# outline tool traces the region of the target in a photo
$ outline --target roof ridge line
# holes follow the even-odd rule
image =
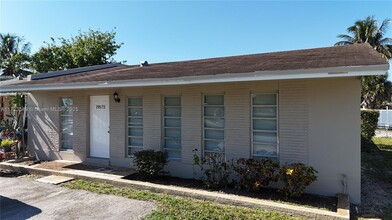
[[[71,69],[55,71],[51,72],[43,73],[31,76],[31,80],[37,80],[55,77],[67,75],[70,75],[85,72],[91,71],[105,69],[120,66],[124,65],[125,64],[117,63],[108,63],[110,64],[105,64],[89,66],[82,67],[76,68],[71,68]]]

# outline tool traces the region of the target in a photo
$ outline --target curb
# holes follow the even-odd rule
[[[12,170],[21,173],[27,173],[43,175],[59,175],[81,179],[92,181],[103,182],[122,187],[126,186],[141,190],[146,190],[158,193],[163,193],[176,196],[189,197],[202,200],[207,200],[224,204],[254,208],[261,208],[270,211],[277,211],[289,214],[301,216],[316,219],[349,219],[349,213],[345,215],[342,215],[335,212],[293,205],[274,202],[268,200],[256,199],[248,197],[209,191],[175,186],[169,186],[132,180],[121,179],[122,176],[110,174],[98,173],[87,171],[65,171],[44,169],[35,167],[2,162],[0,164],[0,168]]]

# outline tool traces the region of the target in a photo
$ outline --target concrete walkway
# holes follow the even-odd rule
[[[387,137],[391,138],[392,136],[392,130],[380,129],[376,129],[375,134],[376,137]]]
[[[344,215],[335,212],[301,206],[280,203],[269,200],[258,199],[249,197],[223,193],[175,186],[162,185],[146,182],[132,180],[122,179],[122,176],[117,175],[75,170],[67,170],[63,171],[44,169],[30,166],[1,162],[0,164],[0,168],[12,170],[25,173],[33,173],[43,175],[59,175],[72,177],[76,179],[84,179],[92,181],[105,182],[117,186],[126,186],[141,190],[148,190],[154,192],[164,193],[177,196],[189,197],[199,199],[213,201],[220,203],[225,204],[256,208],[261,208],[267,210],[272,210],[306,217],[314,219],[349,219],[349,211]]]
[[[0,177],[1,186],[0,189],[0,220],[13,219],[104,219],[140,219],[156,208],[155,204],[151,202],[147,202],[108,195],[102,195],[80,190],[73,190],[58,186],[38,182],[33,180],[25,179]]]

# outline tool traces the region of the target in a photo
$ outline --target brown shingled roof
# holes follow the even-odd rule
[[[146,67],[121,65],[100,70],[96,70],[49,78],[29,81],[25,84],[41,84],[64,83],[108,81],[160,78],[172,78],[186,76],[193,76],[212,75],[232,73],[249,73],[259,71],[300,70],[298,69],[313,69],[333,67],[364,66],[389,64],[385,58],[384,58],[368,44],[355,44],[346,46],[339,46],[311,49],[289,51],[236,56],[185,61],[150,64]]]

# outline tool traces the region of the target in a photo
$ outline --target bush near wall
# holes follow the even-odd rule
[[[270,159],[264,159],[260,161],[258,160],[241,158],[236,161],[236,165],[234,166],[234,170],[239,176],[238,180],[235,184],[237,189],[243,189],[249,191],[260,191],[264,187],[269,186],[270,182],[274,182],[278,181],[279,177],[279,163],[276,162]]]
[[[137,167],[137,170],[140,176],[145,178],[149,178],[156,177],[162,174],[164,166],[167,164],[167,155],[165,152],[150,150],[143,150],[134,153],[134,163]]]
[[[379,112],[375,110],[361,110],[361,134],[362,138],[367,139],[371,139],[375,134],[375,129],[376,131],[379,116]]]
[[[304,192],[305,188],[313,182],[317,180],[317,176],[316,175],[317,171],[312,167],[301,163],[293,163],[289,164],[285,164],[281,165],[280,170],[280,179],[283,183],[283,187],[281,187],[279,191],[280,191],[289,197],[297,197],[301,196]]]
[[[206,188],[211,189],[222,189],[232,185],[237,189],[256,192],[260,192],[263,188],[268,186],[272,182],[277,182],[280,180],[283,184],[278,191],[289,197],[300,197],[304,192],[305,188],[313,182],[317,180],[317,171],[311,166],[300,163],[287,163],[279,165],[279,163],[269,159],[258,160],[242,158],[238,159],[234,165],[233,161],[231,164],[226,162],[222,154],[209,154],[204,157],[200,157],[196,154],[197,150],[195,148],[194,153],[194,165],[199,166],[201,171],[204,171],[204,176],[201,177]],[[230,178],[235,176],[239,178]]]
[[[205,157],[199,157],[197,154],[198,149],[194,149],[193,152],[194,165],[197,165],[204,174],[201,178],[205,187],[209,189],[220,189],[225,188],[229,185],[233,168],[232,163],[227,163],[224,154],[218,153],[210,153],[203,156]]]

